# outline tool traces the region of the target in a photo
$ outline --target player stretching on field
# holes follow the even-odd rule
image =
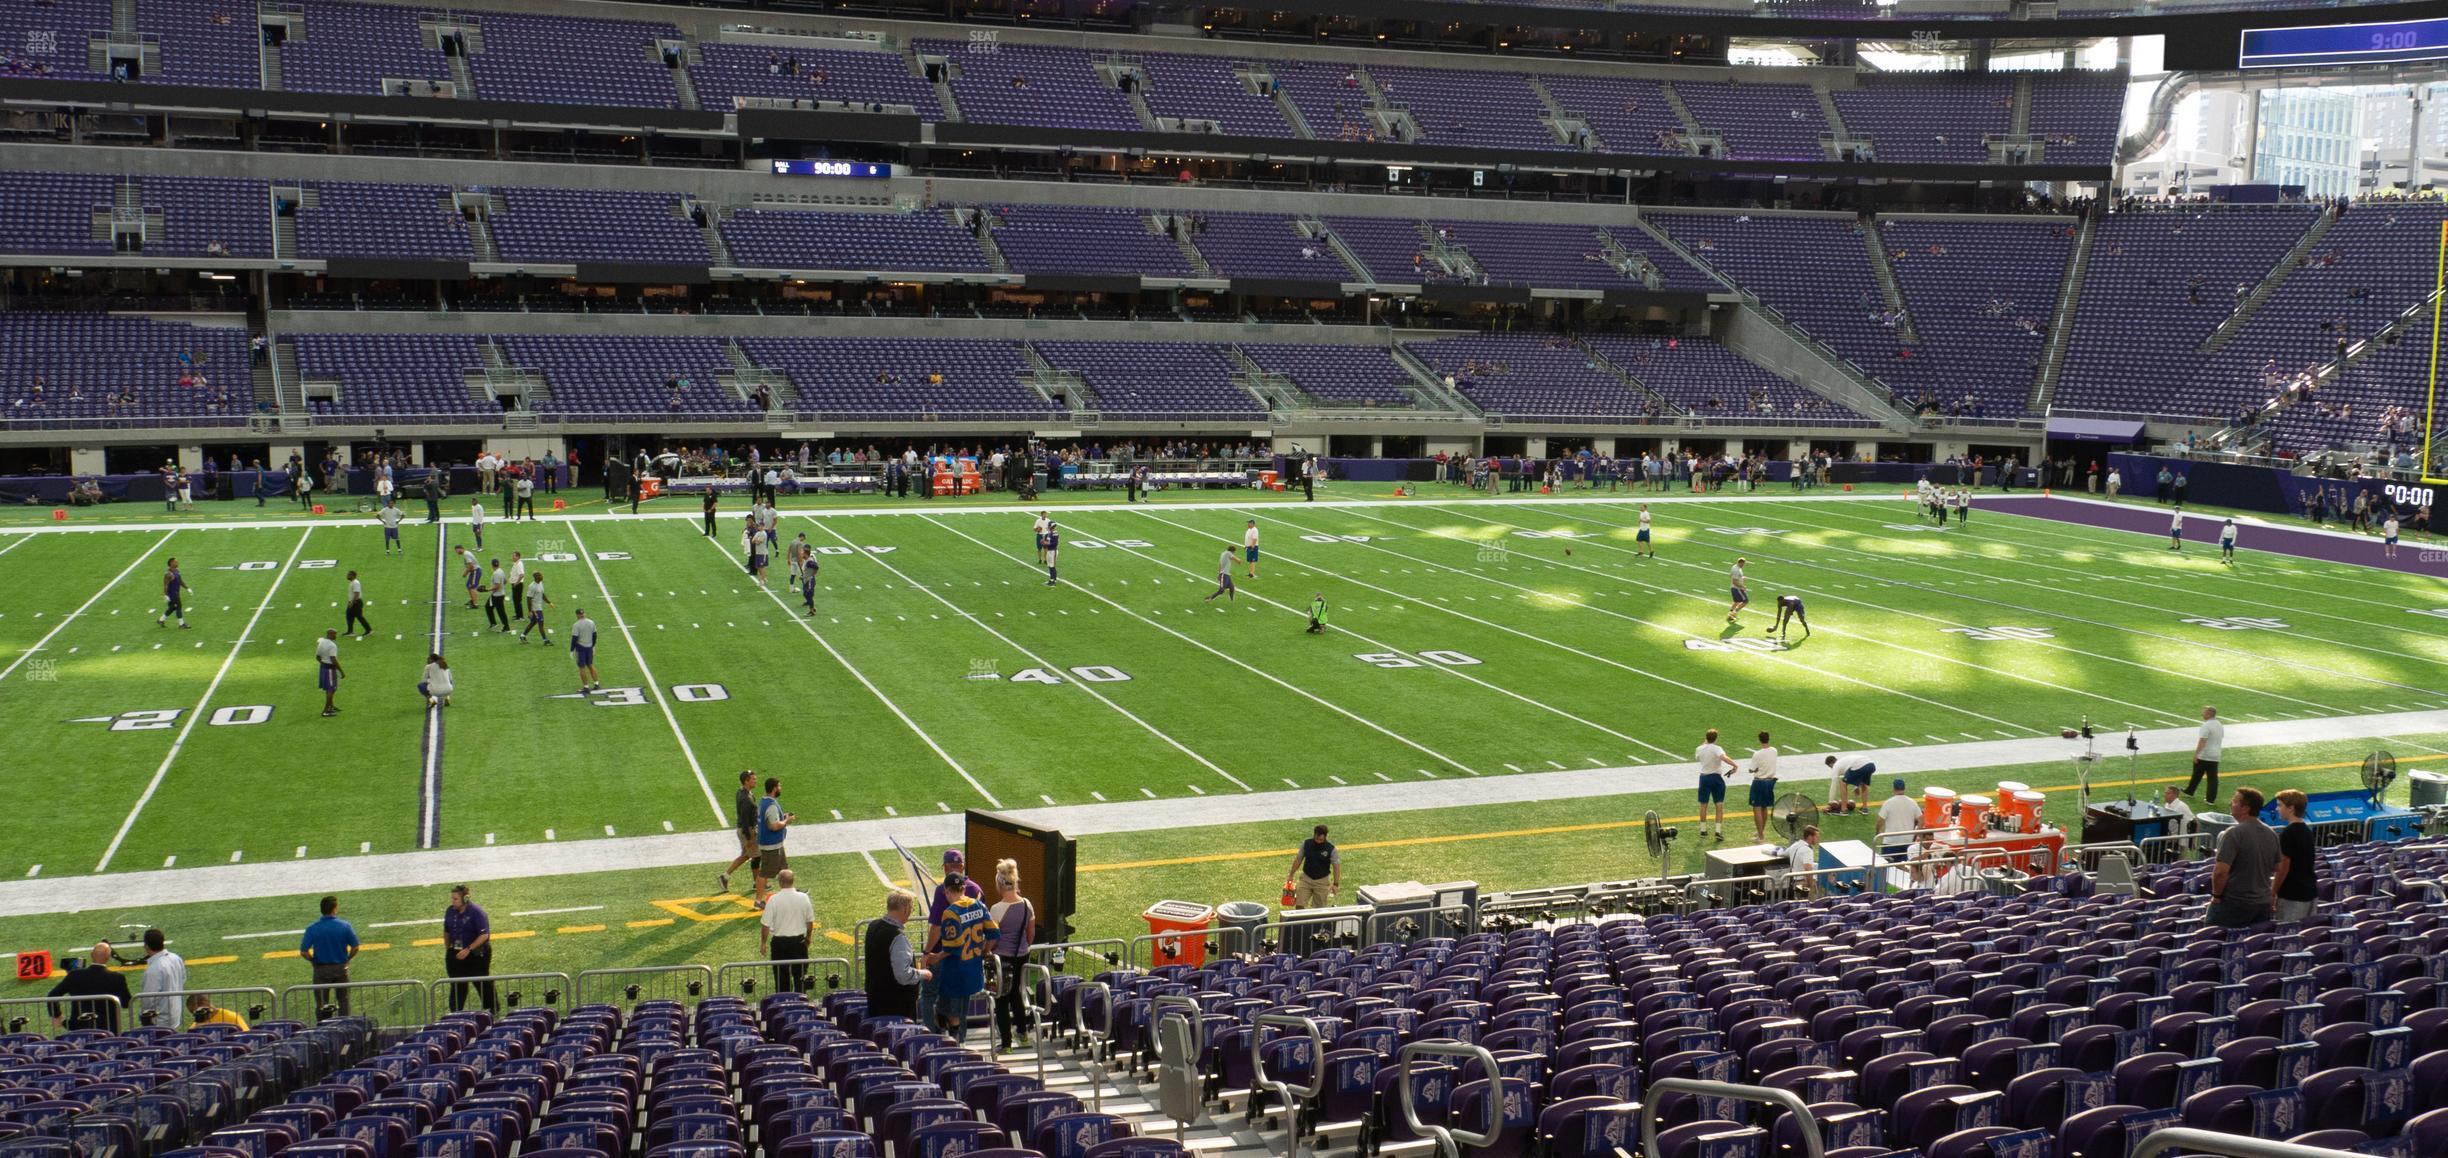
[[[1806,639],[1811,635],[1802,599],[1799,595],[1786,594],[1777,597],[1775,624],[1772,629],[1783,639],[1791,623],[1798,623],[1805,627]]]
[[[1655,558],[1655,551],[1652,539],[1651,528],[1652,519],[1647,504],[1642,504],[1639,509],[1638,526],[1636,537],[1636,555]]]
[[[1250,519],[1247,524],[1244,534],[1244,552],[1247,565],[1248,578],[1255,580],[1260,551],[1259,543],[1260,532],[1255,519]],[[1229,562],[1225,570],[1229,573]]]
[[[1215,591],[1205,598],[1204,602],[1210,602],[1218,596],[1230,596],[1237,603],[1237,594],[1232,573],[1235,560],[1231,549],[1227,548],[1220,553],[1218,581],[1219,585]]]
[[[1041,515],[1045,529],[1039,538],[1039,552],[1047,572],[1046,586],[1056,586],[1058,582],[1058,553],[1060,537],[1058,527],[1052,520]]]
[[[1745,574],[1746,558],[1739,557],[1732,566],[1730,574],[1731,586],[1731,604],[1727,620],[1729,624],[1736,623],[1740,612],[1746,608],[1749,602]]]
[[[593,654],[597,631],[595,623],[588,618],[582,607],[574,611],[573,621],[568,631],[569,645],[581,682],[581,693],[600,690],[599,676],[594,665]]]
[[[2222,564],[2233,566],[2237,527],[2233,518],[2228,518],[2223,523],[2220,535],[2221,558]]]
[[[190,628],[184,617],[183,593],[194,589],[184,579],[175,557],[167,559],[167,567],[164,577],[165,610],[157,619],[157,626],[164,626],[170,618],[176,617],[181,629]]]
[[[1839,801],[1835,811],[1847,812],[1866,810],[1871,780],[1876,771],[1875,763],[1863,756],[1858,755],[1841,758],[1831,755],[1824,760],[1833,775],[1839,779],[1838,789],[1831,797]]]
[[[477,596],[478,589],[481,585],[481,570],[475,554],[466,545],[456,545],[455,549],[461,558],[463,573],[463,581],[467,595],[467,609],[475,609],[479,606]]]

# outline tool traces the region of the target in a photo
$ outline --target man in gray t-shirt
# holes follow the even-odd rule
[[[2211,925],[2228,928],[2244,928],[2272,919],[2273,912],[2272,882],[2279,853],[2278,835],[2259,818],[2264,799],[2258,790],[2240,787],[2231,798],[2230,811],[2236,822],[2220,836],[2211,885],[2213,900],[2204,918]]]

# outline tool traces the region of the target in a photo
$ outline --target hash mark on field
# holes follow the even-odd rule
[[[234,864],[242,862],[243,850],[234,850],[230,856],[230,863]]]
[[[1523,770],[1518,764],[1506,763],[1503,766],[1509,770],[1517,773]]]
[[[608,837],[616,835],[614,827],[608,824],[604,826],[604,834]]]
[[[1567,766],[1559,762],[1552,760],[1547,760],[1549,766],[1558,770],[1566,770]]]
[[[842,813],[837,809],[829,809],[834,820],[838,821],[843,819]]]
[[[496,833],[487,832],[484,837],[484,844],[489,846],[494,844],[496,839]]]
[[[1153,790],[1143,787],[1140,790],[1145,797],[1151,799],[1157,798],[1157,794]]]
[[[1909,746],[1913,742],[1901,737],[1891,737],[1891,742],[1900,746]]]
[[[297,846],[294,855],[294,859],[304,859],[307,853],[307,846]]]
[[[667,820],[662,822],[663,831],[670,832],[676,831],[673,823]]]
[[[363,841],[360,845],[360,854],[369,853],[371,846],[370,841]]]
[[[890,816],[899,816],[896,808],[892,806],[885,806],[884,811]]]
[[[1928,739],[1934,742],[1941,743],[1946,743],[1945,738],[1932,734],[1924,734]]]
[[[1297,789],[1301,786],[1298,783],[1290,778],[1287,777],[1282,780],[1290,787]]]
[[[1343,778],[1338,775],[1329,774],[1329,779],[1340,785],[1348,784]]]
[[[39,862],[31,866],[25,875],[29,879],[37,876],[43,867]]]
[[[1391,782],[1392,778],[1388,774],[1381,772],[1375,772],[1374,775],[1382,781]]]
[[[1585,758],[1593,766],[1602,767],[1606,766],[1604,761],[1597,758]]]
[[[553,841],[557,840],[557,834],[555,830],[548,827],[545,831],[545,836],[548,841]]]
[[[1189,790],[1195,794],[1201,796],[1207,795],[1204,790],[1195,785],[1189,785]]]
[[[1106,802],[1106,797],[1100,792],[1091,790],[1091,796],[1099,802]]]
[[[166,857],[162,867],[166,868],[173,867],[177,859],[176,855],[171,855]]]
[[[1424,768],[1415,770],[1422,776],[1431,779],[1437,778],[1434,773]]]
[[[1983,738],[1977,734],[1966,732],[1960,733],[1968,739],[1977,741]]]
[[[1056,802],[1048,795],[1040,793],[1040,797],[1041,801],[1050,806]]]
[[[2009,739],[2013,738],[2012,733],[2004,730],[1995,730],[1995,734],[2000,737]]]

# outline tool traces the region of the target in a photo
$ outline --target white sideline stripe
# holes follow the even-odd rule
[[[858,854],[865,862],[877,879],[885,888],[890,889],[897,887],[896,883],[887,875],[880,864],[870,851],[860,850]]]
[[[1417,507],[1496,502],[1526,505],[1618,505],[1629,502],[1671,503],[1710,503],[1733,501],[1718,496],[1654,495],[1646,498],[1555,495],[1547,496],[1528,495],[1501,499],[1328,499],[1300,505],[1313,509],[1341,507]],[[161,522],[0,527],[0,535],[89,534],[134,531],[297,529],[295,521]],[[701,522],[701,511],[662,510],[635,514],[566,512],[553,517],[564,522],[623,522],[662,521]],[[1893,502],[1901,494],[1762,495],[1759,500],[1783,503],[1830,502]],[[787,512],[793,517],[913,516],[922,512],[904,507],[857,507],[837,509]],[[1048,505],[1008,503],[940,509],[930,513],[945,516],[1018,513],[1033,515]],[[1253,505],[1246,500],[1203,502],[1165,502],[1163,509],[1187,511],[1241,511]],[[1130,504],[1056,504],[1053,509],[1071,512],[1129,512],[1144,509]],[[379,519],[327,517],[310,525],[321,527],[379,527]],[[445,517],[442,524],[467,524],[469,519]]]
[[[4,669],[0,669],[0,680],[4,680],[28,659],[46,647],[53,638],[105,596],[174,535],[175,531],[165,534],[151,545],[107,584],[97,591],[75,610],[60,618],[51,629]]]
[[[1501,685],[1488,682],[1450,665],[1427,662],[1427,668],[1479,685],[1531,706],[1670,758],[1676,753],[1638,737],[1621,732],[1540,700],[1525,696]],[[1151,512],[1141,511],[1145,517],[1202,538],[1211,538],[1230,543],[1230,539],[1165,519]],[[1388,652],[1407,655],[1412,653],[1356,632],[1345,626],[1339,629],[1351,638],[1357,639]],[[1306,564],[1298,564],[1306,569],[1333,576],[1360,586],[1372,586],[1349,576],[1325,571]],[[1263,596],[1256,596],[1262,601],[1306,617],[1306,611]],[[1434,606],[1425,600],[1413,600],[1382,588],[1373,588],[1401,600],[1417,602],[1424,606]],[[1168,567],[1189,573],[1187,569],[1165,562]],[[1137,549],[1122,548],[1136,554],[1141,554]]]
[[[420,782],[419,847],[430,849],[439,844],[440,770],[442,751],[441,723],[442,708],[436,704],[428,706],[423,728],[425,749]],[[446,564],[449,556],[446,524],[437,520],[437,546],[430,645],[433,654],[445,654],[445,597]]]
[[[1210,645],[1158,623],[1101,594],[1081,588],[1083,593],[1133,618],[1318,704],[1385,736],[1463,771],[1470,771],[1463,763],[1293,684]],[[1026,568],[1031,566],[1028,561],[930,518],[924,519],[930,523]]]
[[[606,907],[602,905],[586,905],[510,912],[510,915],[516,917],[549,915],[557,915],[581,912],[598,911]]]
[[[444,918],[428,918],[372,923],[366,927],[374,929],[410,927],[443,923]]]
[[[1616,796],[1688,788],[1694,774],[1688,759],[1668,764],[1533,772],[1510,776],[1416,780],[1204,797],[1195,816],[1205,826]],[[386,853],[323,860],[314,874],[318,892],[398,887],[403,881],[496,881],[611,871],[700,866],[736,855],[736,839],[728,829],[581,841],[557,845],[550,858],[516,845]],[[260,863],[0,882],[0,918],[298,895],[294,866]],[[893,819],[794,825],[793,854],[803,856],[864,853],[904,845],[960,842],[966,821],[961,815],[921,814]],[[1906,774],[1975,773],[1980,769],[2067,761],[2075,745],[2052,736],[1878,750],[1875,755],[1883,771]],[[2448,733],[2448,709],[2423,712],[2230,724],[2229,746],[2241,748],[2370,739],[2374,735]],[[1009,814],[1023,823],[1078,836],[1179,829],[1186,815],[1177,798],[1016,809]],[[2187,726],[2139,732],[2145,753],[2174,754],[2189,751],[2196,729]]]
[[[1155,737],[1246,792],[1255,791],[1250,785],[1107,697],[1084,681],[1075,679],[1067,683],[1139,726]],[[922,590],[956,614],[975,625],[1043,668],[1053,670],[1059,667],[994,628],[978,616],[963,609],[932,588],[918,584],[880,555],[857,551],[914,589]],[[822,520],[813,520],[820,529],[855,550],[858,545]]]
[[[715,821],[720,826],[725,820],[722,808],[704,773],[695,753],[671,709],[660,684],[654,677],[631,630],[597,567],[593,553],[586,545],[576,526],[573,522],[570,529],[578,554],[596,581],[604,601],[603,605],[627,644],[639,666],[641,678],[667,722],[694,777],[700,786]]]
[[[94,870],[98,874],[106,871],[141,813],[153,797],[199,721],[205,717],[204,709],[225,678],[266,609],[270,607],[282,584],[291,572],[314,528],[310,525],[305,529],[251,617],[187,718],[160,764],[110,842]]]
[[[756,584],[757,588],[779,607],[786,616],[814,640],[854,679],[975,791],[993,807],[1002,809],[1003,803],[895,702],[872,683],[861,670],[819,633],[806,618],[793,611],[781,597],[763,584]],[[735,566],[744,566],[716,536],[698,536],[703,538]],[[839,820],[839,811],[832,813]]]

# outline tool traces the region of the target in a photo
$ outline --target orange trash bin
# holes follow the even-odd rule
[[[1154,942],[1150,959],[1144,964],[1151,969],[1174,965],[1203,966],[1206,954],[1206,932],[1210,929],[1215,913],[1212,906],[1177,900],[1160,900],[1147,908],[1143,914],[1151,934],[1192,934],[1183,936],[1161,937]]]

